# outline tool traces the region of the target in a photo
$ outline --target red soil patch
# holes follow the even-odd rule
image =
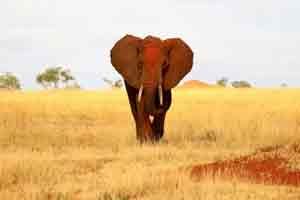
[[[231,160],[219,161],[213,163],[200,165],[192,167],[191,175],[194,180],[198,181],[205,177],[220,178],[228,180],[234,178],[244,181],[248,181],[252,183],[259,183],[277,185],[281,185],[300,186],[300,144],[296,145],[291,145],[287,147],[283,147],[264,151],[257,152],[253,154],[235,159]]]

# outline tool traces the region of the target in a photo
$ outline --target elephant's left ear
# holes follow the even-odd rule
[[[169,65],[165,72],[163,85],[166,90],[170,89],[176,86],[185,75],[192,69],[193,61],[193,53],[190,47],[182,40],[178,38],[171,38],[173,39],[168,39],[164,40],[164,45],[168,53]]]

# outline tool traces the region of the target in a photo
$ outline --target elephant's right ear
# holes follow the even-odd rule
[[[142,39],[139,38],[131,35],[126,35],[118,41],[116,43],[112,49],[111,50],[111,62],[115,69],[121,74],[128,84],[132,86],[132,87],[139,88],[140,86],[140,80],[138,67],[139,63],[139,50],[141,45]]]

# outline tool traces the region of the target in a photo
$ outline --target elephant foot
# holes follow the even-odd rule
[[[142,126],[139,126],[141,127],[137,129],[137,139],[141,144],[148,143],[152,143],[152,144],[156,143],[160,141],[163,135],[163,126],[162,116],[160,115],[159,115],[148,114],[144,115],[144,120]]]
[[[158,142],[162,139],[163,133],[156,133],[155,136],[155,141]]]
[[[158,141],[156,139],[152,138],[139,138],[138,140],[140,144],[154,144]]]
[[[143,130],[137,134],[137,140],[140,141],[138,142],[142,144],[149,143],[155,143],[156,141],[155,135],[153,131],[152,130],[152,129],[147,130],[149,131],[143,131]]]

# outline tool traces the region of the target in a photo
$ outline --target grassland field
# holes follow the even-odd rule
[[[131,199],[146,200],[175,200],[204,199],[213,200],[224,199],[237,200],[262,199],[266,200],[277,199],[300,199],[300,187],[254,184],[235,179],[228,181],[220,179],[212,180],[208,177],[198,182],[193,181],[186,173],[179,172],[180,169],[198,164],[228,159],[249,154],[266,147],[284,145],[300,141],[300,89],[241,89],[195,88],[193,89],[173,89],[173,103],[167,115],[165,137],[160,143],[141,145],[136,141],[134,125],[125,90],[121,89],[100,91],[61,90],[32,92],[28,91],[22,92],[0,91],[0,200],[40,199],[69,200],[77,199],[114,200],[127,200]]]

